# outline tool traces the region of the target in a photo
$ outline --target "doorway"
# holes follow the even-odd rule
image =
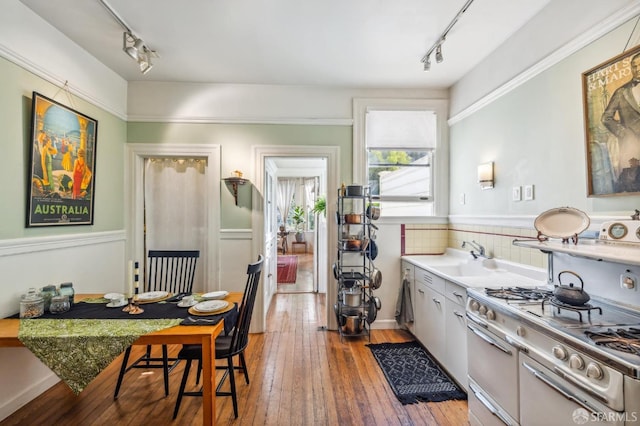
[[[278,232],[276,203],[275,199],[277,174],[277,168],[272,159],[294,159],[303,170],[302,160],[324,159],[324,186],[320,183],[321,192],[326,194],[327,218],[335,213],[335,205],[337,201],[337,193],[328,188],[338,188],[339,168],[339,146],[300,146],[255,146],[254,150],[256,186],[259,192],[264,198],[256,198],[254,204],[262,207],[261,214],[255,214],[252,226],[256,243],[254,257],[261,253],[265,253],[265,284],[256,304],[256,315],[262,319],[261,329],[266,330],[266,316],[273,297],[277,292],[277,284]],[[334,254],[329,248],[337,244],[335,221],[326,220],[323,214],[323,227],[317,227],[314,253],[317,259],[314,263],[316,282],[316,291],[330,300],[335,297],[335,289],[328,284],[331,271],[329,261]],[[291,171],[291,176],[305,176],[299,168],[298,172]]]

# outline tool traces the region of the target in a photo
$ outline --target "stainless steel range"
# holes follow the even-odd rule
[[[562,304],[553,297],[553,287],[529,288],[506,288],[468,289],[467,307],[469,368],[469,407],[471,424],[558,425],[588,424],[627,425],[640,423],[640,312],[622,307],[600,298],[591,298],[588,303],[578,306]]]

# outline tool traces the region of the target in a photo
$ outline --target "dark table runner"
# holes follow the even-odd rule
[[[228,334],[233,328],[236,322],[238,313],[237,304],[230,311],[219,314],[200,316],[189,315],[188,308],[177,307],[177,303],[163,302],[142,304],[138,305],[145,311],[143,313],[134,315],[122,311],[123,307],[111,308],[102,303],[90,303],[80,302],[73,305],[73,306],[68,312],[57,314],[52,314],[48,312],[36,319],[109,319],[175,319],[179,318],[186,319],[180,325],[216,325],[221,319],[225,319],[224,328],[225,334]],[[14,318],[19,316],[17,313]]]

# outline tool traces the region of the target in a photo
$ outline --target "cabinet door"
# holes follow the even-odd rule
[[[446,345],[446,356],[443,361],[444,366],[457,382],[467,390],[467,344],[465,307],[448,299],[445,302],[445,323]]]
[[[417,308],[424,314],[419,324],[415,325],[418,327],[418,336],[423,344],[438,361],[442,362],[446,353],[445,342],[445,323],[444,319],[445,299],[443,295],[435,291],[422,283],[418,283],[417,287],[423,306]]]

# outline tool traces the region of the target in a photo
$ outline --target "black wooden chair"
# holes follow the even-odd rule
[[[261,254],[256,262],[248,265],[247,272],[247,281],[235,326],[231,333],[217,338],[215,344],[215,359],[227,359],[227,366],[217,366],[216,369],[224,369],[225,371],[216,389],[216,396],[232,396],[235,417],[238,418],[238,413],[235,376],[235,370],[243,371],[247,385],[250,382],[244,355],[244,351],[248,344],[249,330],[252,314],[264,259]],[[174,411],[173,419],[177,417],[183,396],[202,396],[202,387],[199,391],[185,392],[185,388],[193,359],[198,361],[196,384],[198,383],[201,370],[202,352],[201,344],[184,345],[177,358],[186,360],[185,367]],[[230,392],[224,392],[220,390],[228,376],[230,383]],[[239,357],[239,365],[235,366],[233,360],[234,355]]]
[[[147,277],[144,287],[144,291],[165,291],[175,294],[192,292],[197,262],[200,254],[199,250],[173,250],[169,251],[161,250],[149,250],[147,261]],[[114,394],[114,399],[118,398],[119,391],[125,374],[132,369],[145,368],[163,368],[165,395],[169,395],[169,373],[179,362],[179,358],[169,358],[167,345],[162,345],[162,357],[152,356],[152,346],[148,345],[144,355],[128,365],[131,349],[131,345],[126,349],[120,370]]]

